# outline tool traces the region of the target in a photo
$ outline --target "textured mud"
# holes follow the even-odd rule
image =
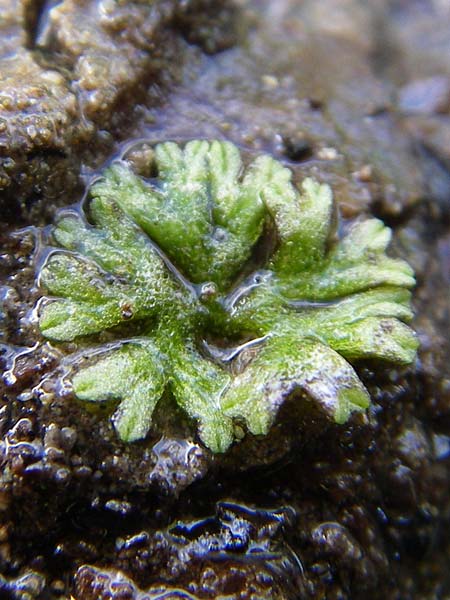
[[[450,455],[450,62],[450,8],[440,0],[359,2],[355,0],[239,2],[235,8],[213,2],[96,2],[37,3],[0,1],[0,180],[2,209],[0,271],[0,349],[4,375],[0,405],[0,598],[108,598],[350,599],[433,599],[449,597]],[[61,352],[39,338],[31,311],[39,294],[33,283],[42,232],[34,227],[47,222],[58,206],[79,201],[85,183],[110,156],[124,151],[140,167],[145,159],[145,147],[131,140],[183,140],[201,136],[233,140],[249,155],[266,150],[290,166],[299,180],[305,173],[330,183],[345,217],[374,213],[395,228],[394,253],[407,259],[417,272],[414,326],[422,343],[416,365],[403,371],[367,363],[358,369],[374,400],[367,418],[344,427],[327,427],[300,409],[294,399],[284,407],[268,439],[247,438],[224,457],[215,458],[198,442],[191,424],[172,406],[160,406],[155,429],[143,443],[120,445],[105,412],[89,410],[56,382],[63,364]]]

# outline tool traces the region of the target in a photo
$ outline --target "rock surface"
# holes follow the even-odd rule
[[[147,88],[163,86],[164,80],[177,79],[179,66],[173,58],[181,50],[178,30],[189,33],[194,15],[211,13],[212,23],[220,19],[221,4],[203,0],[189,0],[180,4],[173,0],[160,0],[150,3],[135,1],[120,3],[108,0],[83,2],[66,0],[58,3],[44,1],[33,4],[27,0],[2,0],[0,7],[2,18],[0,26],[0,68],[2,75],[0,86],[0,187],[2,207],[15,219],[30,218],[37,222],[39,210],[45,217],[51,200],[54,204],[67,202],[67,196],[80,187],[80,169],[82,160],[94,166],[111,151],[114,138],[120,137],[120,127],[130,118],[129,109],[146,96]],[[157,92],[156,88],[151,94],[155,100]]]
[[[202,2],[82,2],[38,3],[2,1],[1,8],[0,171],[2,212],[0,270],[0,350],[4,373],[0,409],[0,596],[15,598],[213,598],[220,592],[231,599],[292,598],[432,600],[450,595],[448,567],[450,498],[450,307],[450,183],[448,82],[449,78],[450,12],[442,0],[405,1],[239,1],[236,14],[225,4]],[[167,139],[184,140],[201,136],[235,141],[249,158],[265,150],[290,166],[299,180],[306,174],[331,183],[345,218],[367,213],[383,217],[394,229],[395,253],[411,262],[417,274],[414,326],[422,343],[416,367],[403,370],[372,364],[360,365],[359,372],[372,395],[373,406],[365,422],[320,430],[293,418],[293,408],[287,405],[266,440],[248,437],[221,460],[214,459],[196,439],[191,424],[174,411],[163,410],[156,416],[165,436],[150,433],[146,441],[131,445],[119,444],[106,415],[86,410],[50,374],[64,364],[62,355],[38,336],[31,310],[38,296],[33,274],[43,233],[34,227],[46,221],[59,205],[79,201],[77,190],[110,155],[124,153],[140,166],[151,143]],[[17,233],[17,220],[28,227]]]

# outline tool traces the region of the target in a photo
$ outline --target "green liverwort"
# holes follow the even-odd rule
[[[214,452],[224,452],[234,440],[234,424],[241,421],[255,435],[267,433],[284,399],[294,393],[318,404],[326,416],[342,424],[353,411],[363,411],[369,404],[369,395],[350,363],[360,358],[376,358],[406,365],[414,359],[418,341],[406,323],[412,318],[409,289],[415,284],[412,269],[402,260],[389,258],[385,252],[392,233],[377,219],[354,222],[343,237],[337,239],[335,211],[330,187],[305,178],[299,190],[292,182],[291,172],[269,156],[258,157],[245,171],[237,148],[229,142],[191,141],[183,148],[171,142],[155,146],[151,180],[137,176],[126,162],[117,161],[92,185],[86,214],[64,211],[52,234],[54,245],[38,277],[48,296],[41,306],[39,324],[43,336],[58,341],[76,340],[83,345],[92,344],[92,336],[111,329],[119,341],[95,352],[88,365],[80,366],[71,379],[76,397],[90,402],[120,400],[112,420],[121,439],[131,441],[146,437],[157,401],[168,391],[198,425],[200,438]],[[254,246],[275,235],[276,243],[265,265],[258,264]]]

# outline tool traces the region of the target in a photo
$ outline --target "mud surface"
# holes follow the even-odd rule
[[[0,598],[140,599],[173,598],[281,599],[433,599],[450,597],[450,365],[450,7],[442,0],[241,1],[232,7],[218,2],[97,2],[85,1],[39,2],[0,0],[0,202],[2,207],[0,271],[0,345],[3,379],[0,407]],[[64,352],[39,338],[31,312],[40,294],[33,281],[43,230],[58,206],[79,201],[85,184],[109,158],[125,152],[139,166],[145,159],[145,146],[166,139],[181,141],[197,137],[230,139],[248,156],[267,151],[290,166],[299,180],[307,173],[331,184],[344,217],[372,214],[381,217],[394,228],[394,253],[407,259],[417,272],[414,325],[422,344],[416,365],[402,370],[376,364],[359,364],[359,372],[374,399],[366,420],[329,428],[300,413],[294,401],[287,403],[267,439],[246,438],[223,457],[214,457],[195,439],[195,428],[172,406],[160,406],[155,429],[143,443],[119,444],[109,420],[110,406],[102,413],[77,402],[58,380]]]

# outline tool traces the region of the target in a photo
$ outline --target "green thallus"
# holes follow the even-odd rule
[[[90,402],[121,400],[112,420],[122,441],[143,439],[149,430],[156,403],[167,390],[197,424],[200,438],[213,452],[224,452],[235,439],[235,423],[244,423],[253,435],[267,434],[283,401],[294,392],[317,404],[326,416],[340,424],[369,405],[369,395],[350,363],[358,359],[377,358],[403,364],[413,361],[418,344],[414,333],[405,323],[412,318],[409,289],[414,285],[414,274],[405,261],[391,258],[384,254],[392,232],[376,219],[355,222],[341,239],[336,238],[336,226],[331,189],[308,178],[296,189],[289,170],[269,156],[260,156],[244,171],[238,149],[229,142],[190,141],[183,148],[172,142],[156,145],[153,156],[155,179],[139,178],[125,162],[115,162],[91,188],[87,215],[63,213],[52,234],[55,248],[40,271],[39,282],[50,297],[42,304],[39,320],[42,335],[56,341],[77,340],[115,328],[126,340],[100,353],[71,377],[76,397]],[[276,245],[263,268],[248,276],[248,265],[254,263],[255,245],[271,230],[276,233]]]

